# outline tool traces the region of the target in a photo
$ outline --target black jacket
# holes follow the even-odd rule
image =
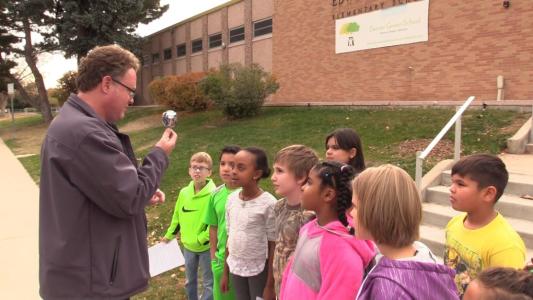
[[[91,107],[75,95],[71,95],[49,128],[41,149],[41,162],[39,239],[40,293],[44,299],[125,299],[145,289],[149,278],[147,247],[145,207],[156,190],[163,174],[168,165],[168,158],[162,149],[156,147],[146,157],[139,168],[128,136],[119,132],[116,127],[100,119]]]

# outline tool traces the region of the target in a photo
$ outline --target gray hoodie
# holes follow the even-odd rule
[[[39,225],[39,264],[40,294],[45,299],[124,299],[146,289],[149,276],[146,234],[147,229],[144,209],[157,188],[162,175],[168,164],[168,158],[162,149],[154,148],[144,159],[139,168],[128,136],[120,133],[114,125],[107,123],[98,117],[91,107],[75,95],[71,95],[49,128],[41,149],[40,216]]]

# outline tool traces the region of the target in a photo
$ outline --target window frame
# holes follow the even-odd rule
[[[267,18],[269,19],[264,19],[257,21],[256,20],[253,24],[253,38],[265,35],[272,34],[273,25],[272,20],[272,18]],[[257,27],[260,23],[262,27],[257,28]],[[266,25],[264,24],[262,23],[266,23]]]
[[[178,58],[183,57],[187,55],[187,48],[186,43],[183,43],[176,45],[176,57]],[[183,53],[180,53],[180,49],[183,49]]]
[[[222,33],[218,32],[220,33],[216,33],[209,36],[208,39],[209,49],[220,47],[222,46]],[[218,39],[213,39],[216,37]]]
[[[201,38],[197,38],[199,39],[192,40],[191,43],[191,54],[197,53],[203,51],[203,39]],[[200,46],[198,49],[198,41]],[[195,47],[196,45],[196,49]]]
[[[172,59],[172,50],[170,47],[163,50],[163,60],[168,60]]]
[[[160,53],[152,53],[152,64],[160,63]]]
[[[245,40],[245,32],[244,25],[230,29],[229,40],[229,42],[230,44],[239,42]],[[242,33],[234,34],[235,30],[236,32],[238,30],[242,30]],[[235,40],[235,37],[239,37],[239,39],[242,35],[242,38],[237,40]]]

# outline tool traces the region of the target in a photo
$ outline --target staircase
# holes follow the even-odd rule
[[[528,260],[533,257],[533,200],[521,198],[521,196],[528,195],[533,196],[533,155],[506,155],[500,156],[506,164],[509,174],[509,182],[502,196],[496,204],[496,208],[505,218],[523,239],[526,246],[527,256]],[[425,192],[425,197],[423,207],[423,220],[420,229],[421,241],[429,247],[435,255],[442,257],[444,254],[445,232],[445,228],[449,220],[460,212],[453,210],[449,202],[449,187],[451,184],[451,170],[445,170],[440,173],[440,177],[435,181],[436,185],[427,188]]]

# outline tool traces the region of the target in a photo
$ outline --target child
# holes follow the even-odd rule
[[[276,204],[274,211],[276,218],[276,240],[273,261],[273,278],[269,278],[267,284],[270,288],[274,287],[275,295],[279,297],[280,286],[283,273],[287,261],[294,251],[298,238],[298,234],[301,227],[311,219],[314,215],[311,211],[306,211],[301,207],[302,187],[307,179],[310,170],[318,161],[318,157],[314,150],[302,145],[293,145],[282,149],[277,153],[273,167],[274,171],[271,178],[276,193],[284,198],[279,200]],[[268,300],[266,296],[264,300]],[[268,297],[271,299],[275,297]]]
[[[415,242],[419,236],[419,227],[422,215],[422,209],[421,200],[415,184],[411,178],[403,169],[390,165],[385,165],[378,167],[366,169],[355,180],[353,186],[353,199],[354,209],[352,213],[356,220],[358,239],[372,239],[376,244],[380,253],[376,257],[377,262],[367,275],[356,299],[459,299],[453,279],[453,271],[445,265],[437,264],[435,258],[427,246],[419,242]]]
[[[210,263],[209,240],[209,235],[208,226],[203,222],[203,218],[211,193],[216,187],[213,181],[207,177],[211,176],[212,160],[208,153],[202,152],[193,154],[190,160],[189,173],[192,179],[188,186],[181,189],[176,203],[172,220],[165,235],[162,240],[166,242],[174,238],[178,231],[181,231],[181,242],[184,248],[183,252],[185,260],[186,275],[187,281],[185,285],[187,297],[191,300],[198,300],[197,281],[199,264],[202,271],[203,288],[202,299],[212,299],[212,290],[213,280]]]
[[[223,276],[221,280],[221,290],[225,293],[228,289],[228,280],[231,275],[231,281],[235,290],[236,298],[240,300],[254,300],[258,297],[263,297],[267,279],[271,271],[273,250],[275,238],[275,220],[273,212],[276,200],[271,194],[262,190],[258,185],[261,178],[267,178],[270,174],[266,153],[261,148],[249,147],[238,152],[235,156],[235,166],[232,173],[232,185],[242,187],[241,191],[230,194],[226,206],[226,222],[228,237],[226,256],[226,262]]]
[[[364,270],[372,259],[374,255],[374,245],[370,242],[353,238],[354,230],[350,223],[351,219],[346,213],[346,209],[351,206],[351,181],[354,175],[354,171],[352,167],[333,161],[327,161],[316,164],[311,170],[307,181],[303,188],[302,207],[316,212],[316,218],[302,227],[294,254],[290,259],[284,272],[281,286],[280,299],[354,299],[361,284]]]
[[[221,151],[219,167],[219,174],[224,184],[218,187],[212,194],[209,200],[206,212],[205,223],[209,225],[210,252],[211,254],[211,267],[214,279],[213,290],[213,295],[215,300],[228,299],[235,299],[234,289],[231,285],[229,291],[223,294],[220,288],[220,280],[223,274],[227,236],[225,216],[226,208],[226,202],[229,194],[236,190],[237,187],[233,185],[231,178],[233,169],[235,164],[234,156],[241,148],[237,146],[225,146]]]
[[[365,164],[362,145],[360,137],[353,129],[347,128],[341,128],[335,130],[327,136],[325,140],[326,154],[326,160],[332,160],[351,165],[355,169],[356,175],[365,169]]]
[[[469,282],[477,277],[482,270],[489,267],[500,266],[522,268],[525,261],[525,245],[521,238],[502,216],[494,209],[494,205],[503,193],[508,181],[508,174],[503,162],[496,156],[484,154],[478,154],[466,157],[457,162],[452,169],[452,179],[450,201],[454,210],[465,212],[453,218],[446,227],[446,238],[444,262],[456,271],[455,281],[461,295],[463,294]]]
[[[494,300],[504,299],[507,300],[529,300],[533,299],[533,273],[526,270],[518,270],[511,268],[500,268],[490,268],[479,273],[478,277],[469,284],[464,295],[463,300],[475,300],[479,299]]]

